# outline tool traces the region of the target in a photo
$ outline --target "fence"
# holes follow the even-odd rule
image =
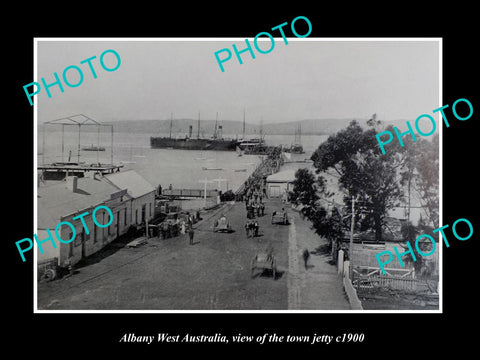
[[[352,310],[363,310],[362,304],[357,295],[357,292],[352,283],[350,279],[350,261],[344,261],[344,254],[343,250],[338,250],[338,259],[337,263],[338,269],[338,273],[342,276],[344,288]]]
[[[377,259],[375,255],[384,251],[389,251],[393,254],[395,254],[393,247],[397,247],[399,252],[404,252],[398,243],[391,243],[387,242],[386,244],[361,244],[357,243],[353,244],[352,259],[353,267],[371,267],[378,268],[379,266]],[[422,273],[426,273],[431,277],[438,276],[439,272],[439,251],[434,251],[436,252],[427,257],[422,257],[422,261],[423,265],[419,275]],[[393,255],[391,261],[387,266],[393,271],[392,269],[399,269],[399,270],[408,268],[412,269],[414,266],[414,261],[408,261],[410,255],[406,256],[402,258],[404,265],[401,265],[396,255]]]
[[[168,196],[179,197],[197,197],[201,198],[204,197],[204,190],[200,189],[165,189],[162,191],[162,195]],[[207,190],[206,195],[207,193],[207,197],[215,197],[219,194],[217,190]]]
[[[363,292],[373,290],[380,288],[415,292],[431,290],[427,281],[415,279],[415,273],[414,269],[405,269],[387,268],[385,269],[386,275],[383,275],[378,268],[366,266],[357,266],[352,269],[352,283],[358,292]]]

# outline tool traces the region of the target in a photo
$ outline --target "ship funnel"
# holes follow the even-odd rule
[[[192,131],[193,127],[191,124],[189,127],[188,139],[189,138],[193,137],[192,136]]]
[[[222,131],[223,129],[221,125],[219,126],[218,127],[217,134],[217,138],[219,139],[223,139],[223,135]]]

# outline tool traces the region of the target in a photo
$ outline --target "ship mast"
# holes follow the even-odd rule
[[[243,135],[242,140],[246,139],[245,138],[245,109],[244,109],[243,124]]]
[[[260,124],[260,139],[263,140],[263,117],[261,117]]]
[[[171,138],[172,129],[173,117],[173,113],[171,113],[170,129],[170,133],[169,137]]]
[[[197,132],[197,139],[199,139],[200,131],[200,111],[198,114]]]
[[[301,144],[301,123],[299,123],[298,126],[299,127],[298,132],[298,144]]]
[[[217,137],[217,128],[218,116],[218,112],[216,112],[216,119],[214,133],[214,139],[218,138]]]

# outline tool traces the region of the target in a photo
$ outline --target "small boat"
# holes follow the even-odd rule
[[[95,146],[93,144],[89,147],[82,147],[82,150],[85,151],[105,151],[105,147]]]
[[[236,169],[233,171],[238,172],[246,172],[247,169]]]
[[[207,167],[202,167],[202,170],[224,170],[221,168]]]

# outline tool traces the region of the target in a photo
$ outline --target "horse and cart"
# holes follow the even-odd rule
[[[265,270],[269,270],[271,272],[273,279],[276,279],[276,271],[277,273],[276,264],[276,260],[273,254],[273,247],[269,247],[264,251],[256,254],[252,260],[251,265],[251,273],[252,279],[255,275],[257,270],[261,270],[261,273],[264,273]]]
[[[282,211],[275,211],[272,213],[272,217],[271,222],[273,224],[278,224],[278,223],[286,225],[288,224],[288,218],[287,213],[283,208]]]
[[[221,217],[214,222],[214,229],[213,227],[214,232],[232,232],[232,229],[229,221],[224,214]]]

